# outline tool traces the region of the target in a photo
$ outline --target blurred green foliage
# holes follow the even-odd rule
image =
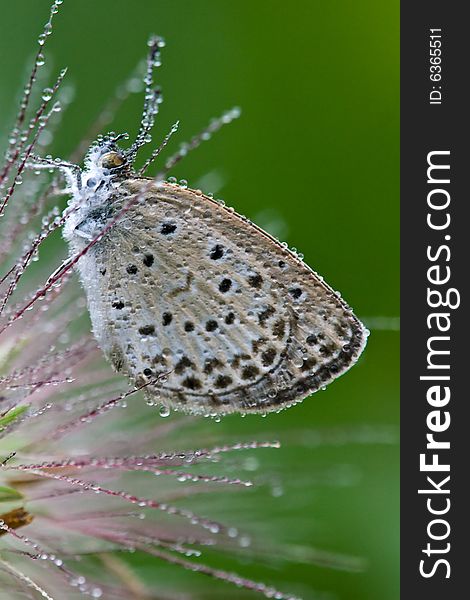
[[[182,120],[176,142],[187,139],[215,116],[235,104],[243,108],[242,118],[229,126],[180,164],[173,174],[215,194],[304,253],[306,261],[344,295],[359,316],[371,324],[372,333],[364,357],[351,372],[298,407],[266,419],[231,417],[218,424],[207,422],[202,427],[230,437],[280,438],[284,449],[263,455],[264,487],[219,501],[221,515],[228,506],[232,522],[249,529],[252,522],[269,540],[362,557],[369,566],[361,573],[314,567],[302,560],[267,560],[265,565],[214,556],[212,562],[315,599],[315,592],[328,592],[345,600],[368,599],[395,600],[398,596],[399,493],[398,450],[393,429],[398,423],[398,334],[389,318],[398,317],[399,279],[399,0],[375,1],[265,0],[197,0],[99,0],[65,1],[55,22],[55,30],[47,49],[52,76],[62,66],[69,66],[67,80],[75,86],[76,97],[66,113],[54,147],[55,155],[68,156],[120,81],[126,78],[145,53],[148,34],[154,32],[166,37],[163,66],[157,74],[166,98],[158,118],[155,139],[160,139],[176,119]],[[0,132],[6,132],[17,107],[16,99],[25,78],[37,36],[48,12],[49,0],[2,2],[0,30]],[[201,590],[201,598],[246,597],[222,585],[208,586],[203,577],[179,572],[136,557],[133,562],[149,576],[162,580],[164,589]],[[136,94],[118,112],[111,129],[136,132],[142,98]],[[364,443],[316,443],[318,433],[335,430]],[[272,475],[279,476],[282,493],[273,491]]]

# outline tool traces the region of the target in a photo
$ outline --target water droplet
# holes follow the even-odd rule
[[[169,416],[171,412],[170,408],[168,406],[162,405],[160,408],[159,413],[160,417],[165,418]]]

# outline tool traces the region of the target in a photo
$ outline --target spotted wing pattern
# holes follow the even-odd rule
[[[327,384],[354,364],[366,343],[365,329],[345,303],[302,261],[265,232],[227,208],[199,192],[168,183],[154,184],[145,179],[130,179],[123,182],[119,191],[119,199],[137,197],[135,204],[83,258],[82,272],[89,271],[84,281],[95,334],[104,352],[118,371],[126,373],[137,385],[150,382],[144,392],[153,400],[183,411],[200,414],[220,414],[234,412],[266,412],[292,405]]]

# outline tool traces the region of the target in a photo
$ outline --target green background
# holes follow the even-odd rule
[[[75,84],[75,99],[67,111],[53,153],[67,156],[121,80],[125,79],[145,53],[148,33],[164,35],[163,66],[157,73],[166,98],[158,118],[155,139],[162,137],[177,118],[182,122],[174,146],[194,134],[212,118],[233,105],[242,106],[242,118],[226,128],[179,165],[174,175],[221,198],[304,253],[306,261],[352,304],[356,312],[373,330],[364,357],[351,372],[300,406],[265,419],[232,417],[203,427],[216,427],[221,436],[263,439],[271,435],[283,441],[283,449],[263,456],[260,490],[219,501],[214,508],[249,529],[251,524],[282,549],[285,543],[364,558],[368,565],[361,574],[313,566],[305,559],[267,560],[265,564],[213,557],[212,562],[310,598],[323,597],[394,600],[398,597],[399,492],[396,432],[398,421],[398,334],[393,319],[398,315],[399,282],[398,277],[399,24],[398,1],[241,0],[81,0],[63,2],[47,52],[53,71],[69,66],[68,82]],[[47,17],[49,0],[2,1],[0,29],[0,134],[11,123],[37,35]],[[211,590],[200,597],[225,597],[231,589],[167,567],[156,567],[134,560],[144,574],[165,582],[168,590]],[[142,96],[135,95],[119,110],[111,129],[136,132]],[[346,442],[325,443],[332,429],[340,431]],[[272,477],[282,482],[282,494],[272,493]],[[246,597],[235,589],[230,597]]]

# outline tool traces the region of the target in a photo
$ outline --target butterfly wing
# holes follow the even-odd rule
[[[353,365],[365,345],[366,331],[347,305],[305,264],[272,237],[234,212],[199,192],[168,183],[155,184],[143,179],[129,179],[121,185],[130,198],[137,195],[137,201],[92,250],[86,268],[96,270],[86,283],[89,306],[95,334],[103,350],[118,371],[124,372],[137,384],[153,382],[144,389],[153,400],[186,412],[202,414],[218,414],[234,412],[267,412],[294,404],[330,382]]]

